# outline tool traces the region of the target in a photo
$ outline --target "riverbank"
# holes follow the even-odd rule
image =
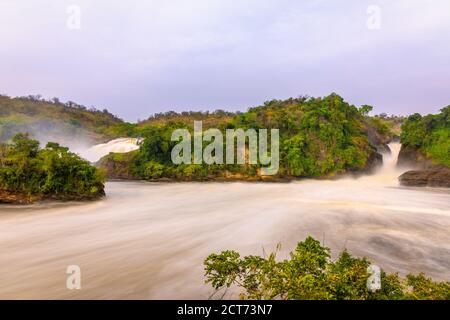
[[[284,174],[282,175],[258,175],[259,169],[255,169],[255,174],[250,175],[245,168],[250,166],[243,166],[243,172],[235,172],[224,169],[214,170],[214,174],[197,174],[186,175],[149,177],[145,178],[136,173],[136,169],[134,164],[138,155],[137,151],[124,153],[110,153],[99,160],[95,165],[99,168],[104,171],[108,180],[142,180],[154,182],[182,182],[205,181],[213,181],[222,182],[229,181],[258,182],[282,182],[295,181],[309,179],[317,179],[321,180],[332,179],[337,179],[349,176],[358,177],[375,173],[383,164],[383,157],[380,153],[373,151],[367,160],[366,165],[362,168],[347,169],[340,172],[334,172],[317,176],[296,176]],[[202,165],[194,165],[195,168],[201,169]],[[387,145],[384,147],[390,152]]]
[[[400,183],[405,186],[422,187],[450,188],[450,168],[443,167],[439,168],[419,170],[414,170],[408,171],[402,174],[399,178]]]
[[[20,192],[16,192],[4,190],[0,190],[0,204],[6,204],[27,205],[43,201],[57,201],[61,202],[74,201],[92,201],[102,199],[105,195],[104,189],[101,191],[94,195],[63,194],[31,194]]]

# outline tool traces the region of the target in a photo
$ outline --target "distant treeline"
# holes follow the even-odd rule
[[[68,108],[77,109],[85,111],[89,111],[95,113],[99,113],[108,114],[109,116],[118,120],[122,120],[119,117],[112,114],[105,108],[101,110],[93,106],[87,107],[81,104],[72,101],[62,102],[59,98],[55,97],[50,99],[44,99],[41,95],[37,94],[38,95],[33,95],[14,97],[10,97],[6,95],[0,95],[0,99],[7,99],[12,100],[27,101],[33,103],[41,103],[58,105],[67,107]]]
[[[62,103],[56,98],[49,100],[42,99],[40,95],[14,98],[2,95],[0,98],[0,141],[6,141],[12,138],[16,133],[29,132],[34,138],[45,137],[57,138],[62,137],[68,137],[74,139],[83,139],[95,143],[113,138],[120,134],[120,130],[125,124],[120,118],[110,113],[105,109],[101,111],[92,107],[88,108],[82,105],[71,102]]]

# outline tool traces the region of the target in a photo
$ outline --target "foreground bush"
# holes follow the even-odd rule
[[[322,246],[316,239],[309,237],[305,241],[299,242],[295,250],[291,252],[289,260],[277,261],[275,252],[266,257],[254,256],[241,257],[239,253],[234,251],[224,251],[219,254],[212,254],[204,260],[206,281],[216,290],[236,286],[242,290],[240,299],[270,299],[337,300],[348,299],[352,300],[381,299],[395,300],[400,299],[425,299],[450,300],[450,282],[436,282],[422,274],[416,276],[410,274],[404,279],[397,274],[388,274],[381,270],[381,290],[372,292],[368,289],[367,281],[370,276],[368,269],[370,262],[365,258],[355,258],[348,252],[344,250],[336,261],[330,261],[330,249]]]
[[[104,178],[101,172],[89,163],[59,144],[50,142],[44,149],[39,149],[39,142],[31,139],[26,134],[17,134],[12,140],[12,144],[5,144],[0,146],[0,189],[3,193],[27,195],[36,195],[36,199],[45,198],[73,199],[92,198],[104,195]]]

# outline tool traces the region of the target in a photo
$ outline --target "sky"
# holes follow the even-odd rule
[[[450,104],[450,1],[446,0],[302,0],[156,0],[152,1],[74,0],[0,0],[0,93],[15,96],[39,94],[46,98],[58,97],[63,101],[72,101],[110,111],[128,121],[143,120],[155,112],[193,110],[244,110],[272,99],[283,99],[302,95],[323,96],[335,92],[354,105],[371,104],[375,112],[392,114],[433,113]]]

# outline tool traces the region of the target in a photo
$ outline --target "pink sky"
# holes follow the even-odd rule
[[[90,106],[104,107],[127,120],[143,119],[156,112],[172,110],[243,110],[271,99],[302,95],[321,96],[335,91],[352,104],[373,104],[376,112],[403,114],[435,112],[450,103],[450,0],[348,1],[245,0],[241,1],[214,0],[168,1],[36,1],[0,0],[0,93],[11,95],[42,94],[46,98],[57,97],[64,101],[71,100]],[[80,7],[80,29],[73,30],[67,27],[69,4]],[[380,29],[369,29],[366,22],[374,15],[367,12],[369,5],[379,7]]]

